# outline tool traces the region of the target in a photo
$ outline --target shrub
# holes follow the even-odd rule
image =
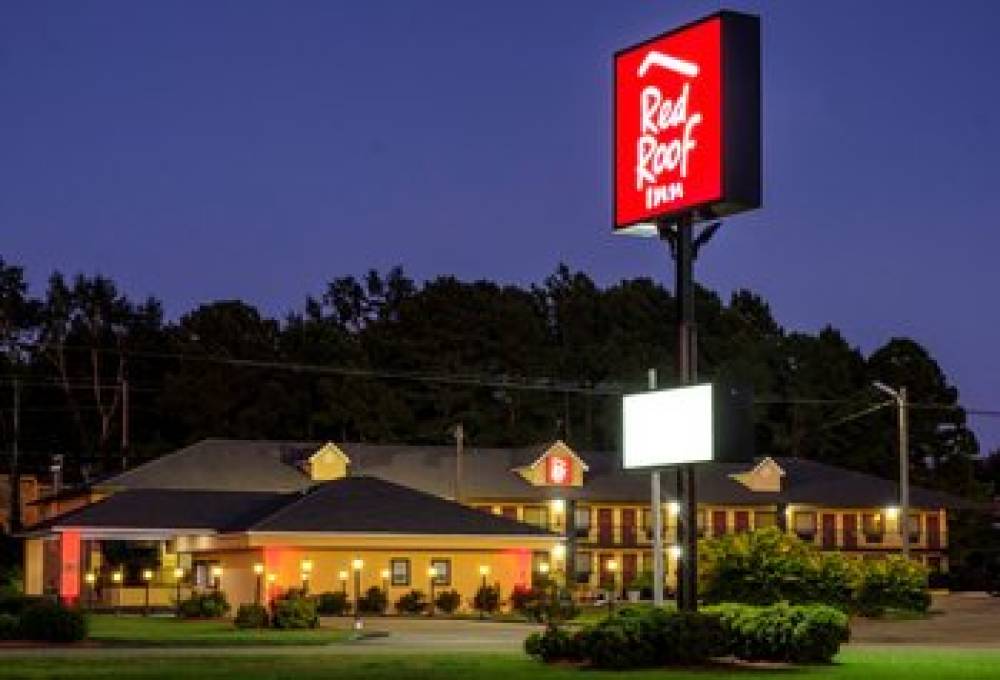
[[[822,605],[793,605],[780,603],[765,607],[734,604],[722,605],[709,610],[719,615],[728,652],[739,658],[751,661],[773,661],[806,663],[829,662],[838,651],[841,643],[846,642],[849,636],[849,621],[845,613],[833,607]]]
[[[29,606],[36,603],[47,601],[48,598],[41,596],[32,596],[6,591],[0,595],[0,613],[9,614],[15,617],[19,617],[24,610]]]
[[[472,607],[477,611],[486,614],[494,614],[500,610],[501,598],[499,585],[490,586],[484,585],[479,587],[472,601]]]
[[[18,617],[8,613],[0,613],[0,640],[13,640],[19,638],[19,622]]]
[[[192,593],[189,598],[180,602],[179,607],[179,613],[182,618],[197,619],[220,618],[225,616],[231,609],[224,593],[220,590],[212,590],[201,593]]]
[[[346,594],[342,592],[323,592],[316,597],[317,609],[317,614],[325,616],[340,616],[346,614],[350,607]]]
[[[533,621],[540,622],[543,620],[543,612],[542,594],[540,589],[519,585],[512,590],[510,601],[512,609],[518,613]]]
[[[82,611],[65,607],[55,600],[42,600],[31,604],[24,609],[19,619],[18,636],[23,639],[53,642],[72,642],[84,639],[87,634],[87,619]]]
[[[926,569],[918,564],[898,556],[890,556],[883,560],[865,562],[860,577],[855,598],[855,602],[858,612],[867,616],[881,616],[887,608],[924,612],[930,607],[931,598],[928,589],[928,575]]]
[[[582,631],[575,640],[572,649],[596,668],[621,669],[653,667],[702,663],[725,652],[719,615],[712,614],[680,612],[657,609],[646,612],[624,611]]]
[[[359,608],[361,612],[372,614],[384,614],[388,603],[385,591],[381,588],[376,586],[371,586],[360,599]]]
[[[268,613],[265,607],[259,604],[241,604],[238,609],[234,622],[236,628],[243,629],[256,629],[267,628],[269,624],[268,617]]]
[[[395,606],[396,610],[401,613],[415,614],[422,613],[428,606],[426,595],[422,591],[416,590],[411,590],[410,592],[403,595],[396,601]]]
[[[524,647],[526,653],[545,662],[562,661],[580,661],[584,659],[583,635],[580,631],[574,632],[569,632],[555,625],[549,624],[543,633],[533,633],[525,640]]]
[[[284,629],[299,629],[314,628],[319,625],[319,617],[317,613],[317,605],[314,599],[306,596],[302,591],[293,589],[274,599],[271,606],[271,620],[273,628]]]
[[[435,599],[435,603],[436,608],[446,614],[452,614],[461,606],[461,597],[457,590],[452,589],[440,592]]]

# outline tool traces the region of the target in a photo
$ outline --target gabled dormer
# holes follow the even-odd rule
[[[571,448],[562,441],[558,440],[544,450],[541,455],[528,465],[512,469],[534,486],[551,486],[558,487],[573,486],[578,487],[583,485],[584,473],[590,469],[585,461],[578,456]]]
[[[766,457],[753,468],[747,472],[731,474],[731,477],[752,491],[757,492],[780,492],[782,488],[782,480],[787,473],[770,457]]]
[[[309,476],[312,481],[317,482],[329,481],[342,478],[347,476],[350,460],[344,452],[332,442],[328,442],[303,461],[302,466],[303,472]]]

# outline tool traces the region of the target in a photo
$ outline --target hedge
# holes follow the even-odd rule
[[[346,594],[342,592],[323,592],[316,597],[317,607],[317,613],[324,616],[340,616],[346,614],[349,609],[349,602]]]
[[[41,600],[26,606],[19,617],[16,636],[20,639],[53,642],[74,642],[86,638],[88,630],[88,622],[84,613],[78,609],[66,607],[54,600]]]
[[[292,589],[273,600],[271,606],[271,625],[278,629],[299,629],[316,628],[319,624],[319,619],[316,600],[307,596],[300,590]]]
[[[269,619],[267,609],[263,606],[259,604],[241,604],[238,609],[234,622],[235,627],[239,629],[262,629],[269,627]]]
[[[703,541],[699,548],[700,594],[706,603],[736,602],[755,605],[769,605],[784,601],[794,604],[824,604],[867,615],[879,615],[887,608],[926,611],[930,602],[927,570],[920,565],[894,555],[882,560],[855,560],[838,552],[824,553],[818,547],[774,528],[728,535]]]
[[[743,660],[806,663],[825,663],[831,661],[849,634],[848,617],[838,609],[822,605],[798,606],[783,603],[766,607],[726,604],[695,613],[658,609],[640,612],[625,610],[594,625],[570,632],[550,623],[543,633],[534,633],[525,640],[525,653],[547,662],[562,661],[581,662],[599,669],[627,669],[698,665],[717,657],[732,656]]]

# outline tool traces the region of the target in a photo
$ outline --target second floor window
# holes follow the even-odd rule
[[[881,514],[875,513],[864,513],[862,516],[862,528],[866,542],[873,543],[879,543],[883,541],[884,535],[884,522]]]
[[[525,506],[523,510],[523,522],[539,527],[548,529],[549,525],[548,509],[543,506]]]

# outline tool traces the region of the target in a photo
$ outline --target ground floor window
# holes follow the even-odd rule
[[[756,511],[754,514],[754,526],[755,530],[776,527],[777,525],[777,513],[773,511]]]
[[[812,512],[796,512],[793,516],[793,524],[795,533],[800,539],[808,541],[813,541],[816,533],[816,514]]]
[[[589,583],[592,572],[592,554],[589,552],[578,552],[575,557],[575,581],[578,583]]]
[[[436,558],[431,560],[431,566],[435,571],[435,576],[433,580],[435,586],[447,586],[451,585],[451,560],[443,558]]]
[[[395,558],[390,561],[391,567],[391,582],[393,586],[409,586],[411,581],[411,567],[409,559],[401,558]]]

